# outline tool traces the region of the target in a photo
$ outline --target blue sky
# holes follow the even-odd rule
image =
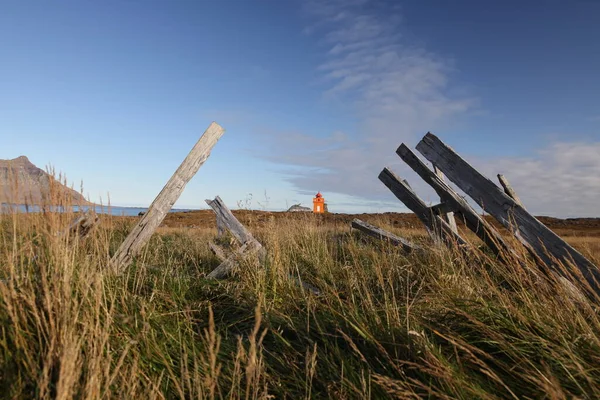
[[[51,163],[79,188],[81,180],[87,197],[116,205],[148,205],[213,119],[226,128],[226,132],[176,205],[182,207],[205,208],[203,200],[219,195],[233,208],[252,193],[252,207],[278,210],[299,202],[308,206],[314,193],[322,191],[334,212],[406,211],[377,179],[378,171],[388,165],[412,183],[427,202],[438,200],[393,153],[401,141],[413,148],[425,132],[432,131],[488,176],[504,172],[530,210],[539,214],[561,216],[600,216],[600,175],[600,1],[554,1],[536,2],[315,0],[145,1],[0,1],[0,159],[26,155],[41,168]]]

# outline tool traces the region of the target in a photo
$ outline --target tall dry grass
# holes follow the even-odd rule
[[[264,266],[248,261],[233,278],[219,282],[203,279],[219,263],[206,246],[215,233],[207,229],[167,229],[159,232],[123,276],[112,275],[107,268],[108,260],[130,229],[130,221],[103,215],[101,224],[86,240],[62,234],[74,216],[72,212],[28,214],[0,213],[0,396],[7,398],[206,398],[210,399],[323,398],[485,398],[600,398],[600,352],[598,308],[592,303],[572,296],[562,286],[515,265],[502,265],[486,254],[466,256],[457,251],[436,248],[426,255],[406,255],[389,245],[367,239],[341,225],[323,225],[311,215],[302,220],[272,222],[254,232],[269,252]],[[290,274],[321,289],[317,297],[296,284]],[[426,243],[423,234],[394,230]],[[54,194],[54,202],[67,201]]]

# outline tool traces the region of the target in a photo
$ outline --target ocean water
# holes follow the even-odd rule
[[[105,206],[84,206],[80,207],[76,205],[72,207],[74,212],[83,211],[85,212],[92,207],[97,214],[108,214],[116,216],[136,216],[141,212],[146,212],[148,208],[133,207]],[[20,212],[25,213],[38,213],[42,211],[41,207],[33,205],[26,205],[18,204],[20,205],[12,204],[2,203],[0,207],[0,213]],[[50,209],[51,211],[60,212],[64,212],[66,209],[56,206]],[[181,212],[192,211],[191,209],[173,209],[169,212]]]

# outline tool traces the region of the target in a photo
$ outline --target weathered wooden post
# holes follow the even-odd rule
[[[388,168],[384,168],[379,175],[380,181],[401,201],[412,211],[416,214],[426,227],[435,242],[440,238],[447,244],[451,246],[458,244],[463,247],[468,246],[467,242],[454,232],[447,222],[433,212],[419,197],[410,187],[410,186],[398,177]]]
[[[454,212],[452,211],[448,211],[448,212],[441,214],[442,218],[449,224],[452,230],[456,233],[458,233],[458,231],[455,218],[454,217]],[[434,172],[442,182],[445,182],[445,178],[443,172],[435,165],[433,165],[434,171]],[[444,201],[444,199],[440,197],[440,201]]]
[[[448,178],[464,191],[478,204],[508,229],[523,243],[533,249],[549,268],[564,276],[564,272],[557,261],[567,267],[573,264],[587,283],[592,292],[600,295],[600,270],[580,253],[568,244],[533,216],[489,179],[481,174],[433,134],[428,133],[419,143],[416,147],[429,161],[437,165],[445,174]]]
[[[209,242],[210,249],[221,262],[216,268],[206,276],[210,279],[223,279],[232,274],[239,265],[245,259],[252,256],[258,256],[259,262],[263,262],[266,256],[265,248],[258,242],[247,228],[237,220],[233,214],[218,195],[214,200],[206,200],[206,203],[214,210],[217,220],[217,224],[228,230],[241,246],[236,250],[228,254],[220,247],[213,242]],[[320,295],[320,290],[314,286],[301,280],[300,278],[289,274],[288,278],[304,289],[315,295]]]
[[[189,180],[193,177],[209,157],[212,149],[225,131],[219,124],[213,121],[155,199],[146,212],[121,245],[111,260],[110,265],[117,273],[121,272],[130,264],[131,260],[147,242],[180,196]]]
[[[218,218],[216,219],[217,231],[219,237],[225,233],[225,228],[220,218]]]
[[[388,241],[395,246],[402,247],[403,251],[410,252],[416,250],[422,250],[421,247],[399,236],[393,234],[375,226],[367,223],[359,219],[354,219],[351,224],[352,228],[354,228],[362,232],[367,235],[384,241]]]
[[[260,243],[255,239],[248,229],[243,226],[235,217],[218,195],[214,200],[206,200],[206,202],[215,212],[218,223],[227,229],[241,246],[241,247],[228,257],[223,250],[212,242],[208,243],[211,249],[219,259],[223,262],[207,275],[207,278],[216,279],[222,279],[230,275],[238,264],[240,260],[252,254],[258,254],[260,258],[264,257],[264,249]]]
[[[69,235],[71,237],[77,236],[83,238],[87,236],[94,228],[97,224],[99,220],[98,215],[90,209],[84,213],[74,219],[69,228],[61,233],[61,236]]]
[[[585,296],[571,281],[560,275],[555,270],[550,270],[550,272],[554,277],[563,287],[568,295],[577,301],[581,302],[585,302]],[[498,173],[497,177],[506,194],[514,200],[517,204],[525,209],[524,205],[521,201],[515,190],[512,187],[505,176]],[[526,248],[533,257],[538,265],[544,267],[545,263],[541,260],[530,246],[525,246]]]
[[[249,241],[255,240],[253,236],[249,230],[235,218],[235,217],[219,196],[218,196],[213,200],[205,200],[206,203],[212,208],[216,215],[217,222],[217,226],[221,225],[231,233],[238,242],[242,245]]]
[[[501,174],[497,175],[499,181],[503,188],[506,194],[514,200],[516,204],[520,205],[521,207],[525,208],[523,204],[517,194],[512,187],[505,176]]]
[[[437,174],[431,171],[405,144],[401,144],[397,150],[397,153],[407,165],[411,167],[420,177],[434,189],[442,201],[442,203],[431,208],[439,214],[446,214],[450,211],[455,211],[459,213],[468,228],[473,232],[497,255],[504,257],[509,254],[514,258],[518,258],[517,254],[491,225],[480,216],[476,212],[465,199],[460,196]]]

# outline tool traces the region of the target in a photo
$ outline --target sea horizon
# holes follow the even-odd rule
[[[87,211],[92,208],[97,214],[107,214],[115,216],[137,216],[142,212],[146,213],[149,207],[122,206],[104,205],[93,204],[95,205],[71,205],[73,212]],[[15,211],[25,213],[37,213],[42,212],[42,206],[38,205],[32,205],[8,203],[0,203],[0,213],[7,213]],[[168,212],[181,212],[198,211],[203,209],[197,208],[173,208]],[[65,208],[61,206],[49,206],[48,208],[52,211],[65,212]]]

